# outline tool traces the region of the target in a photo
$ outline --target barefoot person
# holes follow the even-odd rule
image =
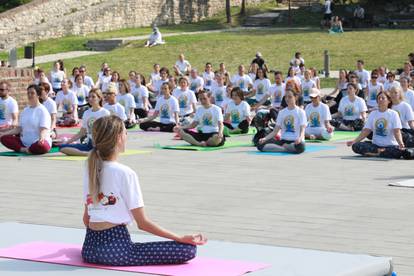
[[[87,229],[82,249],[82,257],[85,262],[104,265],[123,266],[182,264],[196,257],[196,246],[206,244],[206,239],[200,234],[195,234],[181,236],[162,228],[150,220],[145,212],[143,198],[137,174],[127,166],[118,163],[119,154],[125,151],[127,134],[123,121],[114,115],[98,119],[93,125],[92,134],[94,147],[89,155],[86,172],[84,179],[84,200],[85,204],[83,221]],[[143,243],[133,243],[126,226],[135,220],[139,229],[172,241],[166,241]]]
[[[193,121],[190,125],[183,127],[176,127],[175,131],[179,133],[182,139],[191,144],[197,146],[206,146],[213,147],[222,146],[225,141],[223,134],[223,118],[221,108],[215,105],[211,104],[210,99],[206,91],[201,91],[199,94],[199,98],[201,105],[197,110]],[[201,129],[197,132],[191,131],[189,129],[197,128]]]

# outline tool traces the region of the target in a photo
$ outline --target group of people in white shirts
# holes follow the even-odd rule
[[[393,157],[407,155],[407,147],[414,147],[413,136],[414,123],[413,115],[414,95],[410,88],[412,67],[411,62],[406,62],[398,83],[395,79],[395,75],[382,67],[371,72],[364,69],[364,61],[358,60],[357,69],[349,74],[341,69],[337,87],[329,96],[323,96],[320,91],[320,81],[315,70],[307,70],[300,53],[295,53],[285,79],[281,71],[269,72],[261,54],[257,53],[248,70],[242,65],[238,66],[237,73],[231,76],[222,62],[215,72],[211,63],[206,63],[204,71],[200,74],[181,53],[173,69],[175,74],[171,75],[168,68],[155,64],[148,83],[144,75],[130,70],[128,80],[122,78],[104,62],[96,83],[86,73],[86,66],[75,67],[69,78],[64,74],[62,62],[56,62],[48,80],[42,70],[38,70],[35,82],[39,88],[39,102],[43,102],[50,116],[50,130],[56,130],[56,125],[73,126],[82,118],[82,127],[78,134],[58,146],[62,152],[72,155],[87,155],[92,148],[91,129],[93,122],[100,117],[115,114],[124,121],[126,129],[138,125],[143,131],[154,131],[175,132],[177,137],[197,146],[221,146],[231,134],[248,133],[253,117],[267,117],[274,123],[268,131],[256,134],[254,141],[260,151],[286,151],[299,154],[305,150],[305,138],[330,140],[335,130],[362,131],[360,137],[349,143],[356,153]],[[0,101],[0,125],[4,125],[1,136],[16,135],[5,130],[9,126],[17,126],[16,105],[11,97],[5,96]],[[398,115],[400,125],[393,121],[396,116],[380,117],[385,112]],[[383,96],[390,106],[385,111],[380,101]],[[372,142],[361,142],[364,138],[372,136]],[[271,72],[274,77],[274,85],[267,76]],[[382,118],[369,119],[375,115]],[[26,148],[32,146],[25,143]],[[4,82],[2,86],[9,86]]]

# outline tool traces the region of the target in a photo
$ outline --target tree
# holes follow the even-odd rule
[[[241,9],[240,14],[244,16],[245,14],[246,16],[246,0],[242,0],[241,5]]]
[[[226,0],[226,12],[227,22],[229,25],[232,21],[231,16],[231,5],[230,1],[232,0]]]
[[[30,0],[0,0],[0,12],[4,12],[5,11],[16,7],[27,3],[32,1]]]

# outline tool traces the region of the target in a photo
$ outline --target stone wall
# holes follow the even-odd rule
[[[35,1],[4,13],[0,17],[0,49],[9,49],[32,42],[52,38],[56,38],[68,35],[82,35],[131,27],[149,26],[153,24],[176,24],[184,22],[195,22],[225,10],[225,0],[81,0],[35,0]],[[248,0],[248,4],[255,4],[268,0]],[[241,0],[231,0],[232,5],[240,5]]]
[[[27,104],[27,95],[26,90],[29,84],[33,83],[34,77],[34,73],[32,69],[24,69],[4,68],[0,68],[0,79],[8,81],[11,85],[10,95],[16,99],[19,105],[19,110],[22,110]]]

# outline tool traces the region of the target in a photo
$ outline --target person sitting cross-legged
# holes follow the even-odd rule
[[[211,104],[210,99],[206,91],[200,91],[199,94],[199,99],[201,103],[201,107],[198,107],[193,121],[190,125],[186,126],[178,126],[173,129],[180,134],[181,138],[192,145],[199,146],[217,147],[225,144],[225,138],[223,134],[223,118],[221,108],[215,105]],[[198,126],[200,130],[197,132],[189,130],[196,127]]]

